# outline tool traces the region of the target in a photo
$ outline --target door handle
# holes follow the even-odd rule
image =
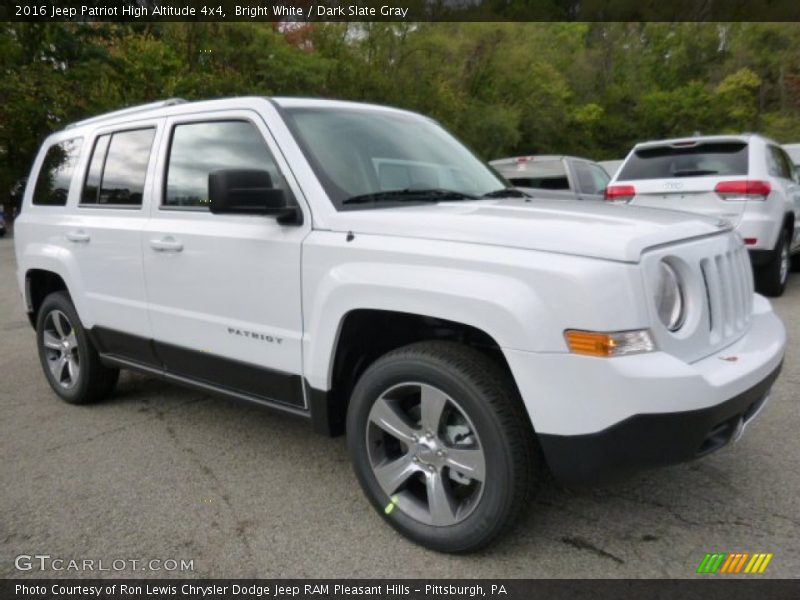
[[[90,240],[90,236],[82,230],[75,231],[67,232],[66,237],[69,241],[77,243],[88,243]]]
[[[161,239],[150,239],[150,245],[153,250],[157,252],[177,253],[183,251],[183,244],[174,239],[172,236],[168,236]]]

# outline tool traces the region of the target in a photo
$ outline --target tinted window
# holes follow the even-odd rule
[[[768,170],[770,175],[786,179],[791,179],[791,165],[781,150],[774,146],[768,146],[767,160]]]
[[[716,142],[684,147],[662,146],[637,149],[624,165],[617,179],[622,180],[653,179],[726,175],[746,175],[748,171],[748,145],[742,142]]]
[[[566,176],[553,178],[538,178],[516,177],[510,177],[509,181],[517,187],[522,187],[542,189],[553,190],[569,190],[569,184]]]
[[[601,168],[591,164],[580,161],[573,162],[578,187],[581,193],[586,194],[597,195],[601,194],[607,185],[609,180],[607,173]]]
[[[85,183],[81,198],[81,203],[97,203],[103,167],[111,135],[105,135],[99,137],[96,141],[88,169]]]
[[[82,204],[90,204],[120,206],[141,206],[143,197],[144,185],[155,128],[142,129],[118,132],[98,138],[92,156],[81,200]]]
[[[46,154],[35,185],[33,196],[33,204],[42,205],[62,206],[66,204],[71,180],[82,143],[82,138],[71,139],[53,145],[49,148]]]
[[[781,154],[787,171],[789,174],[789,178],[793,181],[797,181],[797,167],[796,167],[788,153],[782,150],[781,149]]]
[[[521,163],[516,167],[498,167],[501,173],[516,186],[552,190],[569,190],[570,188],[565,166],[562,160],[543,160]]]
[[[208,176],[210,172],[223,169],[250,169],[265,170],[269,172],[274,186],[281,187],[283,180],[259,130],[251,123],[244,121],[220,121],[177,125],[174,129],[171,143],[165,195],[163,205],[169,207],[208,207]]]

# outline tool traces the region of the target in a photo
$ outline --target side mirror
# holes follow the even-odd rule
[[[269,172],[264,170],[242,169],[227,169],[210,172],[208,176],[208,188],[211,214],[271,215],[276,217],[280,224],[302,224],[302,213],[298,206],[292,203],[284,190],[274,187]]]

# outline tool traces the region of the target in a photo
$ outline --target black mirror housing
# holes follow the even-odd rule
[[[211,214],[269,215],[277,217],[278,222],[285,224],[302,224],[302,213],[297,205],[292,203],[285,190],[274,187],[270,174],[265,170],[243,169],[226,169],[210,172],[208,176],[208,188]]]

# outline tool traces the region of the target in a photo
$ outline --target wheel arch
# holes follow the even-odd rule
[[[471,324],[430,315],[387,309],[365,308],[355,308],[341,315],[334,344],[331,349],[326,387],[307,386],[315,430],[330,435],[343,434],[350,394],[363,371],[378,358],[393,350],[417,342],[438,340],[460,343],[477,349],[489,357],[508,374],[512,383],[516,386],[512,372],[500,345],[493,336],[484,329]],[[365,332],[379,332],[379,335],[365,335]]]
[[[32,327],[36,327],[39,309],[47,296],[58,291],[64,291],[72,298],[64,278],[58,273],[52,270],[37,268],[32,268],[25,271],[24,286],[24,298],[28,317]]]
[[[87,327],[91,326],[87,318],[91,316],[87,310],[82,277],[75,254],[53,243],[22,243],[17,249],[18,271],[18,282],[23,295],[30,322],[35,327],[37,310],[47,294],[63,289],[68,293],[83,324]]]

